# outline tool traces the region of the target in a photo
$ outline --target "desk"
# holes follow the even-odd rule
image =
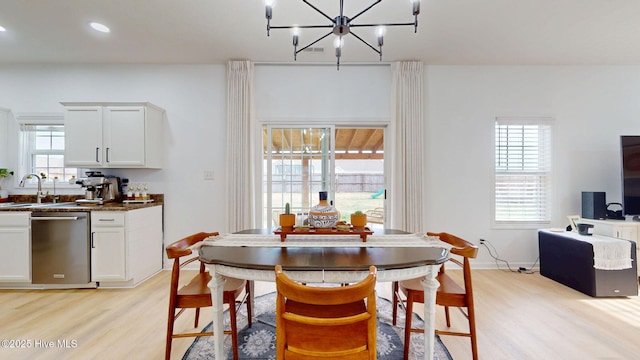
[[[210,285],[213,303],[213,328],[216,359],[224,359],[223,338],[223,294],[224,276],[234,277],[247,280],[275,282],[275,265],[281,264],[287,275],[298,281],[310,283],[353,283],[361,280],[367,275],[369,266],[374,264],[377,268],[377,282],[389,282],[424,277],[425,305],[424,315],[425,325],[425,359],[433,359],[434,340],[435,294],[439,285],[435,278],[441,264],[448,259],[448,250],[443,247],[426,245],[421,247],[402,246],[396,247],[375,247],[374,242],[363,243],[357,238],[352,247],[323,245],[319,240],[317,247],[303,247],[287,246],[287,241],[280,246],[217,246],[213,243],[204,245],[199,249],[200,259],[206,266],[212,277]],[[375,234],[407,234],[388,230]],[[267,233],[253,230],[243,234]],[[280,236],[272,235],[278,240]]]

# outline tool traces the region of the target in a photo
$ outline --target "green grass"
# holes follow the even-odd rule
[[[358,210],[364,212],[375,208],[384,206],[384,200],[382,195],[375,199],[370,198],[373,193],[336,193],[336,200],[335,205],[339,212],[340,211],[342,220],[349,221],[350,214]]]

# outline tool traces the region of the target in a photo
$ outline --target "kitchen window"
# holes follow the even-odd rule
[[[20,141],[21,149],[19,171],[18,175],[20,178],[26,174],[33,173],[37,174],[43,178],[43,184],[53,184],[54,179],[56,184],[69,184],[69,180],[73,177],[78,177],[79,169],[66,167],[64,164],[64,125],[62,116],[49,115],[47,116],[32,116],[18,116],[17,119],[20,126]],[[38,182],[34,179],[31,179],[26,182],[34,185]]]
[[[536,227],[540,224],[550,223],[551,174],[551,141],[552,119],[548,118],[511,118],[497,117],[495,123],[495,154],[494,187],[494,226],[509,228],[525,228]]]

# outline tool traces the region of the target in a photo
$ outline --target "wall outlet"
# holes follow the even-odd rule
[[[204,176],[204,180],[210,180],[210,181],[214,180],[214,171],[212,170],[205,170],[204,173],[203,178]]]

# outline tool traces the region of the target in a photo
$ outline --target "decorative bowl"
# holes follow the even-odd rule
[[[333,228],[336,224],[338,220],[339,216],[338,212],[321,212],[323,213],[315,212],[310,212],[308,219],[310,225],[316,228]]]

